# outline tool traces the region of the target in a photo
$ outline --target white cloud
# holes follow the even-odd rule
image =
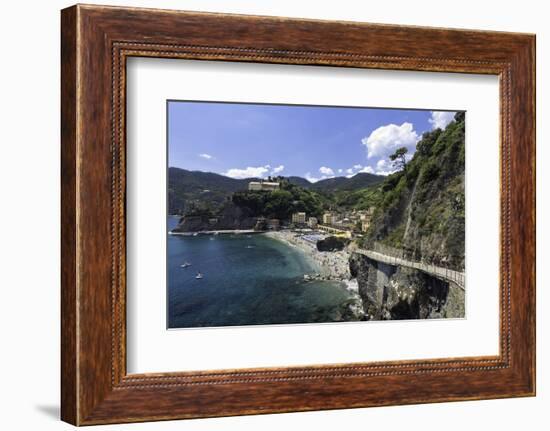
[[[392,163],[388,161],[385,159],[380,159],[376,164],[376,168],[374,171],[377,175],[381,175],[386,176],[394,173],[398,171],[393,167]]]
[[[330,168],[326,167],[322,166],[324,167],[319,168],[319,171],[322,175],[318,177],[314,177],[310,172],[307,172],[304,176],[307,180],[313,183],[317,182],[321,180],[332,178],[334,178],[334,171]]]
[[[406,147],[413,150],[419,138],[419,136],[410,122],[404,122],[402,125],[390,124],[380,127],[373,131],[369,136],[362,139],[361,143],[367,147],[367,157],[369,158],[378,156],[385,157],[394,152],[397,148]]]
[[[370,167],[366,166],[364,167],[360,164],[356,164],[351,167],[344,170],[342,169],[337,170],[340,174],[345,172],[347,178],[351,178],[352,177],[356,174],[360,172],[374,173],[374,170]]]
[[[392,174],[398,171],[394,169],[391,169],[389,170],[376,171],[377,176],[378,175],[387,176]]]
[[[263,178],[269,171],[270,167],[268,164],[264,166],[254,167],[248,167],[244,169],[233,168],[224,173],[224,175],[232,178],[241,179],[255,177]]]
[[[310,172],[307,172],[304,176],[307,180],[313,183],[318,182],[318,181],[323,178],[313,177]]]
[[[248,178],[254,177],[263,178],[268,175],[273,175],[281,173],[284,170],[285,166],[281,165],[273,167],[269,164],[264,165],[256,167],[248,167],[243,169],[237,168],[233,168],[226,171],[223,175],[233,178],[239,179]]]
[[[392,163],[387,160],[382,158],[377,161],[375,165],[364,166],[360,165],[354,165],[353,167],[342,170],[345,174],[345,178],[350,178],[354,176],[359,173],[366,173],[386,176],[397,172],[397,169],[394,168]]]
[[[338,174],[345,176],[347,178],[351,178],[359,173],[366,173],[386,176],[397,172],[392,163],[384,158],[380,158],[374,165],[364,166],[360,164],[356,164],[349,168],[340,168],[336,170]],[[319,171],[322,175],[318,176],[314,176],[309,172],[303,176],[312,183],[322,180],[335,177],[334,170],[326,167],[321,167]],[[407,160],[411,159],[412,155],[407,154]]]
[[[375,172],[375,170],[370,166],[366,166],[357,172],[366,173],[374,174]]]
[[[438,128],[443,129],[454,119],[456,112],[442,111],[431,111],[431,118],[428,120],[434,130]]]
[[[377,163],[376,166],[377,170],[379,170],[383,169],[387,167],[389,163],[384,159],[380,159]]]
[[[283,171],[285,167],[283,166],[285,165],[280,165],[272,169],[271,174],[277,174]]]
[[[209,160],[213,158],[213,156],[209,154],[205,153],[201,153],[200,155],[199,153],[199,157]]]
[[[319,172],[324,175],[327,176],[334,176],[334,172],[331,168],[323,166],[319,168]]]

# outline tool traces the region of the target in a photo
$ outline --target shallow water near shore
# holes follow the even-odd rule
[[[244,235],[222,235],[176,236],[168,236],[168,328],[179,328],[231,326],[270,324],[313,323],[343,321],[348,320],[343,313],[347,303],[354,298],[341,281],[304,281],[302,276],[319,271],[315,263],[299,250],[262,234]],[[172,229],[177,223],[177,217],[168,217],[168,228]],[[199,270],[203,276],[202,280],[194,278]],[[180,268],[185,261],[192,264],[186,268]]]

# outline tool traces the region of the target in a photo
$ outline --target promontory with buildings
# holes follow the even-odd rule
[[[423,135],[412,158],[403,162],[400,170],[388,176],[360,173],[350,178],[338,177],[312,183],[301,177],[278,177],[236,179],[209,172],[189,171],[173,167],[169,169],[169,214],[180,216],[179,225],[170,233],[178,235],[190,235],[236,233],[264,233],[301,249],[319,263],[322,269],[321,273],[306,276],[346,281],[357,290],[362,305],[355,314],[356,320],[369,320],[464,317],[465,273],[464,114],[460,112],[444,130],[436,129]]]

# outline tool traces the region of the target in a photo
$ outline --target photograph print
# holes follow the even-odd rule
[[[459,318],[465,318],[465,112],[437,110],[188,101],[168,100],[167,105],[168,188],[167,223],[167,329],[189,328]]]

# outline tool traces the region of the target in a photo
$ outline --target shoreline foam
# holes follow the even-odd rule
[[[351,279],[349,264],[349,259],[350,255],[348,251],[322,252],[318,251],[315,244],[307,241],[294,233],[290,231],[270,231],[263,234],[278,241],[283,242],[288,245],[299,249],[310,259],[314,262],[319,269],[320,274],[324,279],[329,280],[345,282],[346,286],[350,286],[349,282]],[[354,290],[352,287],[348,290]]]
[[[328,281],[336,281],[342,283],[345,288],[349,293],[350,297],[350,301],[347,305],[347,312],[353,316],[353,320],[362,320],[364,316],[363,302],[359,293],[358,279],[352,278],[349,265],[350,253],[346,250],[330,252],[322,252],[317,249],[316,245],[304,239],[290,231],[271,231],[264,234],[269,237],[282,242],[292,247],[299,249],[309,259],[313,260],[320,271],[321,279]],[[314,280],[319,278],[312,278]]]

